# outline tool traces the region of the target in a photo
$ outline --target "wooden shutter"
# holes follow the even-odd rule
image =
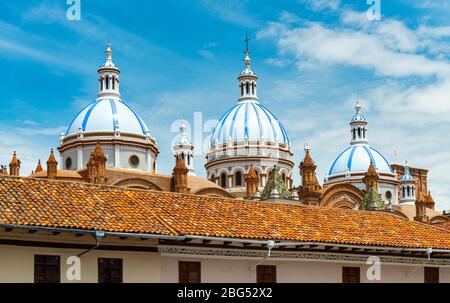
[[[360,268],[358,267],[343,267],[342,270],[342,282],[345,283],[360,283]]]
[[[435,267],[425,267],[424,270],[424,282],[427,283],[439,283],[439,268]]]
[[[98,283],[123,283],[123,263],[122,259],[104,258],[98,258]]]
[[[266,265],[261,265],[257,266],[257,283],[276,283],[276,266]]]
[[[60,256],[48,255],[34,255],[34,283],[60,283]]]
[[[201,263],[199,262],[186,262],[180,261],[179,264],[179,283],[200,283],[201,281]]]

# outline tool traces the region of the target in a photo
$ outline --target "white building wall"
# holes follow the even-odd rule
[[[128,283],[151,283],[160,281],[160,266],[158,253],[154,252],[105,251],[99,250],[94,250],[87,253],[81,257],[81,281],[71,281],[67,279],[66,272],[69,266],[65,264],[69,256],[77,256],[84,249],[41,248],[43,247],[28,247],[5,245],[0,245],[0,283],[34,283],[34,255],[42,254],[45,255],[59,255],[61,268],[60,275],[62,283],[98,283],[98,258],[121,258],[123,263],[123,282]]]
[[[282,283],[342,283],[342,267],[361,267],[361,283],[368,283],[380,282],[391,283],[424,283],[424,271],[423,266],[418,266],[387,264],[381,266],[381,281],[369,281],[366,276],[368,265],[362,263],[321,261],[310,261],[300,260],[296,261],[268,260],[261,265],[276,265],[277,282]],[[173,257],[161,256],[161,282],[174,283],[178,282],[178,261],[188,261],[201,262],[201,281],[205,283],[252,283],[256,282],[256,269],[255,267],[259,260],[231,259]],[[450,283],[450,267],[440,267],[440,283]]]

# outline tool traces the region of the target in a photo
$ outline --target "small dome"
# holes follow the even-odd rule
[[[352,119],[351,122],[357,122],[366,121],[366,120],[362,114],[361,113],[357,113]]]
[[[340,174],[344,174],[347,172],[366,172],[370,166],[371,160],[378,173],[387,173],[392,174],[393,172],[391,167],[389,163],[383,155],[373,148],[366,144],[357,144],[349,147],[340,154],[333,163],[330,169],[329,173],[329,177]]]
[[[80,128],[85,132],[113,132],[117,130],[124,133],[132,133],[142,135],[146,135],[149,131],[145,123],[128,105],[121,100],[116,98],[101,98],[89,104],[78,113],[69,126],[65,136],[77,133]]]
[[[250,101],[242,101],[237,104],[226,112],[219,121],[211,136],[211,145],[230,141],[238,141],[242,140],[278,142],[290,145],[287,133],[284,127],[276,117],[266,108],[257,101],[252,100]]]
[[[405,171],[403,175],[400,179],[400,181],[404,182],[413,181],[414,181],[414,179],[412,175],[410,174],[410,170],[408,165],[406,162],[405,167]]]

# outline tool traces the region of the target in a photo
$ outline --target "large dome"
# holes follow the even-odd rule
[[[145,123],[128,105],[118,98],[99,98],[82,109],[75,117],[70,124],[66,133],[66,136],[77,133],[80,128],[85,132],[113,132],[117,130],[124,133],[131,133],[143,135],[146,135],[149,131]]]
[[[217,143],[221,143],[229,141],[239,141],[247,139],[253,141],[259,141],[280,142],[289,145],[289,141],[288,136],[284,127],[276,117],[266,108],[257,101],[253,100],[248,100],[246,101],[241,101],[226,112],[219,121],[211,136],[211,145],[215,145]]]
[[[366,144],[357,144],[349,147],[340,154],[333,163],[331,167],[329,172],[329,176],[344,174],[348,171],[349,173],[354,172],[364,172],[364,173],[368,170],[371,160],[378,173],[387,173],[392,174],[393,172],[391,167],[389,163],[383,155],[379,152],[373,148]]]

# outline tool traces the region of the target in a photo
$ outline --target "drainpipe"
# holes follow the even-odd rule
[[[268,240],[267,242],[267,246],[268,250],[267,255],[259,261],[256,265],[249,269],[250,272],[252,272],[256,269],[258,265],[262,264],[266,259],[270,258],[271,254],[271,250],[274,248],[275,244],[276,243],[272,240]]]
[[[429,262],[431,259],[431,254],[433,253],[433,249],[430,247],[429,249],[428,247],[426,251],[427,255],[427,261],[426,261],[422,264],[424,265],[418,266],[408,273],[405,274],[405,277],[407,277],[411,275],[415,272],[421,268],[426,266]]]
[[[100,245],[100,243],[103,239],[105,235],[105,232],[103,231],[95,231],[95,235],[94,236],[96,241],[96,245],[95,246],[84,251],[77,256],[80,257],[85,254],[91,251],[92,250],[97,249]]]

